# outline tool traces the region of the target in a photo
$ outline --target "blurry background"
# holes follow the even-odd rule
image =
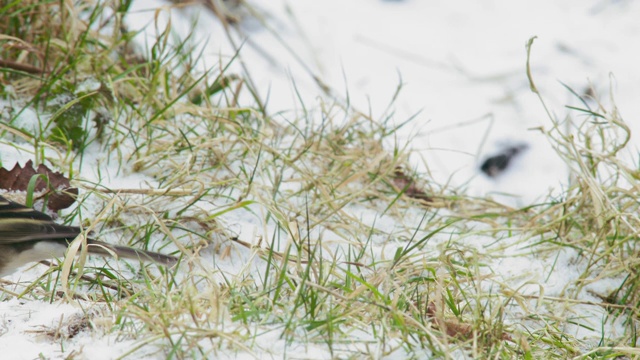
[[[131,27],[145,30],[151,39],[153,28],[149,23],[171,20],[173,29],[183,37],[190,35],[203,49],[203,67],[223,66],[237,50],[244,67],[235,62],[230,70],[250,76],[269,113],[301,112],[303,106],[313,109],[322,101],[347,104],[379,121],[390,121],[400,124],[413,119],[399,130],[398,144],[416,150],[411,159],[419,171],[430,171],[436,181],[466,188],[474,195],[491,195],[507,203],[521,205],[538,199],[566,178],[566,170],[537,128],[550,129],[552,123],[536,95],[530,91],[525,69],[527,57],[525,43],[537,35],[531,53],[531,68],[535,83],[556,120],[563,123],[569,111],[564,105],[584,107],[580,99],[566,88],[563,83],[597,110],[599,101],[608,106],[613,98],[623,117],[633,128],[640,113],[640,73],[636,70],[640,56],[640,25],[635,14],[640,14],[638,2],[592,0],[522,2],[496,1],[477,2],[352,0],[300,1],[208,1],[201,5],[186,5],[179,11],[156,11],[161,1],[134,1],[139,17],[128,19]],[[485,159],[507,148],[525,144],[526,148],[515,157],[505,172],[492,179],[477,171]],[[209,42],[227,28],[229,34],[227,43]],[[500,196],[497,191],[515,196]]]

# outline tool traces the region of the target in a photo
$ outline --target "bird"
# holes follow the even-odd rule
[[[480,170],[490,177],[494,178],[503,173],[510,164],[514,157],[518,155],[528,148],[528,144],[521,144],[509,146],[504,149],[499,153],[486,159],[481,166]]]
[[[82,228],[57,224],[50,216],[44,213],[12,201],[0,196],[0,277],[12,274],[21,267],[29,263],[64,256],[70,242],[82,233]],[[152,262],[169,267],[177,264],[178,258],[174,256],[123,246],[110,244],[90,238],[86,240],[88,254],[105,257],[112,256],[130,259]]]

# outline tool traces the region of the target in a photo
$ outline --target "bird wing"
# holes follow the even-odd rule
[[[52,222],[53,220],[51,217],[44,213],[6,199],[0,195],[0,219],[15,218],[19,218],[39,220],[47,221]]]
[[[0,245],[14,245],[11,247],[22,247],[33,248],[33,241],[44,240],[73,241],[81,232],[81,228],[56,224],[51,217],[44,213],[8,200],[0,196]],[[113,245],[91,239],[87,239],[89,253],[105,256],[117,255],[125,258],[156,262],[168,266],[172,266],[179,261],[177,257],[148,251],[135,249],[124,246]],[[49,254],[43,255],[39,254],[31,256],[28,261],[35,261],[41,258],[47,258]],[[3,270],[0,266],[0,277]]]
[[[36,240],[72,240],[81,233],[80,228],[56,224],[51,217],[44,213],[19,204],[8,200],[0,196],[0,245],[24,242]]]

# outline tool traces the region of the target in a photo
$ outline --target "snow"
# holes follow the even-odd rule
[[[53,303],[29,301],[13,298],[7,301],[0,302],[0,313],[2,317],[3,330],[0,339],[0,352],[3,358],[21,360],[33,359],[42,356],[52,359],[65,359],[69,353],[66,342],[73,342],[73,347],[77,350],[82,350],[82,358],[89,359],[111,359],[125,352],[133,345],[133,341],[116,340],[109,336],[93,337],[84,332],[80,331],[77,336],[73,336],[68,340],[63,337],[69,335],[68,326],[85,317],[83,309],[70,303]],[[56,337],[57,330],[60,336]]]
[[[537,36],[531,51],[533,80],[556,117],[563,120],[568,112],[564,104],[578,104],[560,82],[581,93],[591,85],[607,104],[610,90],[620,111],[634,133],[639,129],[640,101],[640,72],[636,71],[640,53],[639,2],[590,0],[519,2],[497,0],[477,2],[351,0],[297,1],[272,0],[252,2],[267,13],[266,20],[273,32],[256,24],[260,19],[250,19],[243,29],[248,39],[239,53],[262,96],[269,99],[267,109],[272,113],[301,111],[295,88],[307,106],[317,105],[322,92],[311,76],[316,76],[331,89],[332,98],[380,120],[391,113],[398,124],[415,115],[410,127],[402,128],[400,142],[411,142],[413,165],[423,171],[426,163],[438,182],[450,181],[475,196],[489,196],[513,206],[530,204],[562,186],[568,176],[566,167],[536,128],[552,126],[537,97],[530,90],[525,71],[527,39]],[[71,305],[11,299],[0,303],[4,330],[0,340],[0,352],[14,359],[31,359],[43,354],[51,358],[65,358],[71,349],[80,349],[85,359],[113,358],[135,345],[132,341],[106,337],[88,339],[84,334],[65,346],[42,338],[33,330],[55,326],[61,320],[83,315],[81,310]],[[580,269],[570,266],[576,254],[568,250],[553,257],[538,256],[498,258],[491,268],[505,278],[521,275],[523,293],[556,296],[568,290],[564,287],[581,276]],[[207,41],[203,70],[229,60],[235,48],[226,42],[221,24],[209,13],[195,6],[169,12],[174,29],[184,37],[193,29],[198,40]],[[153,187],[156,181],[145,175],[124,173],[114,165],[97,172],[85,164],[109,162],[104,154],[86,157],[82,177],[114,188]],[[155,36],[154,17],[159,14],[159,30],[169,18],[168,2],[141,0],[132,3],[134,16],[127,19],[130,30],[145,29],[137,41],[141,47],[149,47]],[[529,146],[508,171],[492,180],[477,171],[482,158],[505,145],[524,142]],[[578,306],[573,311],[584,316],[588,311],[593,333],[576,325],[575,337],[594,337],[607,311]],[[243,272],[250,262],[246,251],[239,249],[229,258],[211,266],[226,272]],[[228,220],[239,228],[240,237],[250,243],[265,229],[258,219],[237,219]],[[350,209],[357,218],[392,233],[395,221],[362,209]],[[282,357],[283,345],[274,331],[258,340],[268,356]],[[0,144],[3,165],[28,159],[28,152]],[[296,349],[294,344],[287,351],[302,351],[321,359],[330,356],[323,347]],[[381,239],[377,253],[392,257],[394,244]],[[34,128],[35,113],[23,112],[20,122],[28,129]],[[618,284],[597,283],[598,293],[604,293]],[[555,263],[566,268],[549,274],[549,265]],[[388,106],[399,84],[402,88],[394,104]],[[42,273],[40,268],[11,279]],[[492,239],[474,244],[481,250]],[[190,17],[201,16],[194,28]],[[243,72],[235,63],[232,71]],[[607,324],[613,332],[616,324]]]
[[[529,143],[531,159],[525,159],[526,169],[511,172],[505,181],[471,181],[468,189],[471,194],[482,195],[502,192],[521,197],[512,203],[522,205],[540,198],[567,178],[566,170],[542,135],[531,128],[549,128],[551,124],[538,99],[530,90],[525,72],[526,54],[525,45],[529,38],[537,36],[530,56],[534,82],[559,119],[566,116],[565,104],[577,105],[577,101],[559,82],[566,84],[580,94],[591,85],[606,104],[611,89],[623,116],[630,119],[639,112],[636,64],[640,45],[635,39],[639,26],[635,20],[638,4],[633,2],[577,1],[557,3],[550,1],[530,3],[499,1],[453,3],[422,1],[329,0],[320,2],[300,1],[255,2],[255,6],[267,12],[267,22],[273,31],[250,25],[234,43],[248,39],[239,54],[272,113],[299,110],[296,88],[307,106],[315,106],[320,90],[311,76],[319,77],[340,103],[349,102],[353,108],[371,114],[374,119],[382,119],[398,86],[403,85],[398,98],[392,106],[394,122],[400,123],[418,114],[400,140],[415,143],[414,165],[423,171],[425,163],[440,183],[453,178],[453,185],[462,185],[475,175],[479,159],[504,141]],[[195,28],[189,21],[173,26],[183,37],[195,30],[195,42],[210,42],[201,63],[211,66],[235,51],[232,46],[219,43],[223,30],[211,13],[192,7],[170,13],[174,25],[178,18],[200,15]],[[155,2],[141,1],[134,4],[140,17],[129,23],[132,29],[145,29],[146,39],[155,37],[153,27],[143,27],[153,21]],[[232,65],[231,71],[242,71]]]

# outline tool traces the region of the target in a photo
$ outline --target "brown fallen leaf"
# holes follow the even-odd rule
[[[71,186],[69,179],[65,177],[62,173],[53,171],[43,164],[40,164],[37,169],[33,169],[33,163],[30,159],[23,168],[17,162],[11,170],[0,168],[0,190],[15,191],[27,191],[30,182],[33,176],[40,174],[45,175],[48,181],[38,178],[35,184],[34,191],[38,199],[48,195],[47,208],[54,212],[70,207],[76,200],[78,193],[78,189]]]
[[[401,191],[404,190],[404,194],[412,198],[423,200],[428,202],[432,202],[433,198],[424,191],[417,186],[415,180],[409,176],[404,173],[400,167],[397,167],[394,171],[393,175],[392,180],[393,185]]]
[[[461,339],[469,339],[473,337],[473,329],[471,325],[462,323],[456,320],[442,319],[442,316],[437,316],[436,304],[434,302],[430,302],[427,307],[427,316],[432,322],[434,328],[438,330],[443,331],[449,336]],[[513,338],[508,334],[503,332],[500,339],[504,340],[514,342]]]

